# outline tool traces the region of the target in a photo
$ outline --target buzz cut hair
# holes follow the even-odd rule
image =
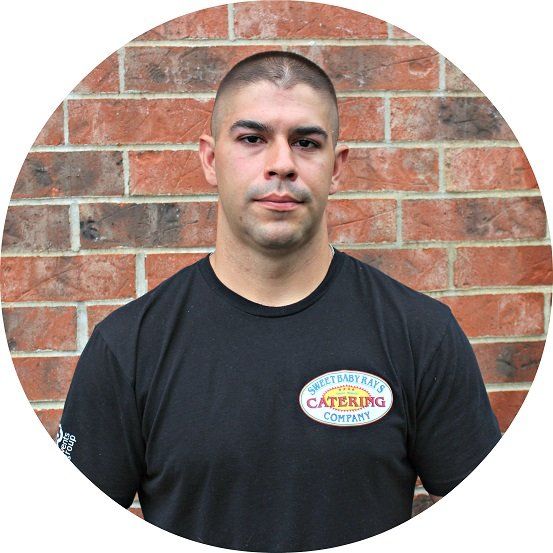
[[[264,51],[252,55],[240,61],[229,70],[221,81],[216,94],[211,121],[211,131],[214,138],[219,131],[218,126],[218,109],[222,103],[222,99],[228,92],[237,90],[251,84],[263,81],[272,83],[281,89],[288,89],[300,84],[305,84],[327,96],[333,107],[334,115],[332,125],[333,143],[337,143],[339,132],[338,104],[334,86],[327,74],[316,63],[301,55],[292,52],[282,51]]]

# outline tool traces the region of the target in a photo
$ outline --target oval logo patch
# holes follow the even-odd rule
[[[391,408],[393,401],[393,396],[390,386],[381,378],[369,373],[352,370],[341,370],[325,373],[308,382],[300,392],[299,401],[301,407],[305,414],[316,421],[325,424],[337,426],[358,426],[372,423],[382,418]]]

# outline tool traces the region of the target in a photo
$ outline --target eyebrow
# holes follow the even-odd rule
[[[274,128],[272,126],[252,120],[238,120],[231,125],[229,132],[231,132],[237,129],[242,128],[259,131],[259,132],[263,132],[270,133],[274,132]]]
[[[238,120],[232,124],[229,130],[230,133],[237,129],[241,128],[253,130],[270,134],[274,133],[274,127],[254,120]],[[297,127],[292,130],[292,134],[296,136],[303,136],[316,134],[326,139],[328,138],[328,133],[321,127],[317,125],[310,125],[308,126],[303,126]]]

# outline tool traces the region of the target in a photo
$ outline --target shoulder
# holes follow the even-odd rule
[[[435,298],[414,289],[404,284],[363,260],[343,252],[346,257],[345,265],[350,277],[356,280],[364,298],[372,302],[382,309],[386,309],[388,313],[408,316],[416,321],[426,320],[430,321],[435,325],[440,322],[447,326],[453,316],[449,307]]]
[[[187,290],[193,285],[198,273],[197,268],[202,259],[183,268],[151,290],[138,298],[131,301],[110,313],[107,317],[95,326],[95,331],[99,333],[114,351],[121,349],[122,345],[135,343],[142,329],[146,325],[151,330],[159,329],[169,313],[175,310],[178,300],[187,294]]]
[[[452,312],[447,305],[428,295],[415,290],[365,262],[346,254],[344,275],[347,279],[345,285],[360,304],[364,313],[373,321],[382,337],[392,347],[397,349],[406,343],[412,355],[424,363],[429,352],[435,351],[444,336],[449,330],[454,319]]]

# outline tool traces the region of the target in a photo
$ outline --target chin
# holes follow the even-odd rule
[[[256,243],[258,247],[269,250],[278,251],[285,250],[296,247],[307,240],[305,240],[305,235],[297,233],[262,233],[256,232],[251,235],[252,240]]]

